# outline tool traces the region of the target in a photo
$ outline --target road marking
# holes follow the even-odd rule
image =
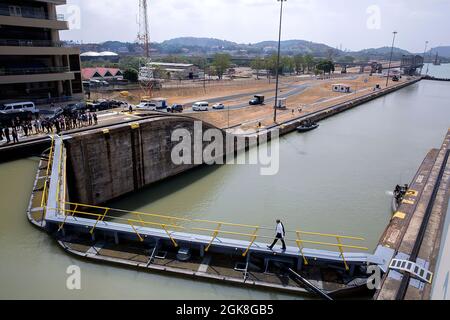
[[[406,216],[406,214],[402,212],[398,211],[394,214],[393,218],[395,218],[404,219]]]

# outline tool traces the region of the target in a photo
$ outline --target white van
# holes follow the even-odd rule
[[[200,101],[202,102],[197,102],[193,104],[192,109],[194,111],[208,111],[209,103],[205,101]]]
[[[21,111],[29,111],[33,113],[38,113],[39,111],[33,102],[20,102],[18,103],[13,103],[5,104],[2,106],[0,106],[0,111],[2,111],[6,113],[9,113]]]
[[[142,100],[140,104],[135,107],[138,109],[140,109],[150,111],[156,111],[157,109],[157,107],[155,103],[147,102],[143,101]]]

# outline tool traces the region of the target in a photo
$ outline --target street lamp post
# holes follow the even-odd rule
[[[392,62],[394,46],[396,35],[399,32],[394,31],[393,34],[393,38],[391,50],[389,65],[388,69],[388,73],[386,83],[386,88],[388,85],[390,74],[391,64]]]
[[[428,76],[429,69],[430,63],[431,65],[432,55],[432,49],[430,49],[429,58],[429,62],[427,63],[426,76]]]
[[[277,62],[276,69],[276,90],[275,94],[274,115],[274,122],[278,121],[277,120],[277,110],[278,98],[279,78],[279,69],[280,61],[281,41],[282,22],[283,10],[283,2],[288,1],[286,0],[277,0],[277,1],[281,2],[280,13],[279,33],[278,46]]]

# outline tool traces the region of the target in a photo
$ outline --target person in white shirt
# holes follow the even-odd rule
[[[279,239],[282,243],[282,250],[285,251],[286,249],[286,245],[284,240],[285,236],[286,235],[284,226],[282,222],[278,219],[276,221],[277,225],[276,226],[276,236],[272,244],[273,245],[268,246],[268,247],[271,251]]]

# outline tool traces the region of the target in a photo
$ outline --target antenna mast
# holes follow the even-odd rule
[[[148,6],[148,0],[139,0],[139,24],[138,43],[142,46],[144,53],[146,59],[142,66],[140,61],[139,81],[142,91],[143,89],[145,97],[151,97],[154,81],[153,71],[147,66],[150,61],[150,33],[149,29]]]
[[[141,44],[142,44],[146,58],[149,59],[150,55],[150,35],[149,28],[148,9],[147,0],[139,0],[139,30],[138,39]]]

